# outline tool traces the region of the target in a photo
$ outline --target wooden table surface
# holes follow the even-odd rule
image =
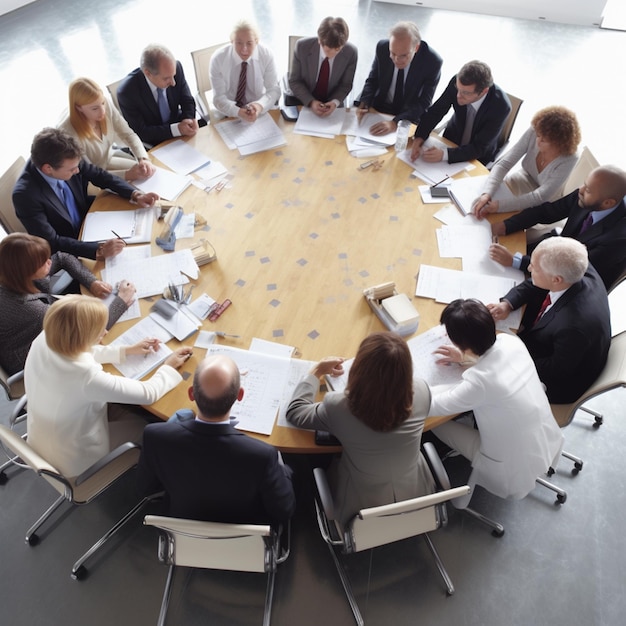
[[[435,229],[442,224],[431,216],[445,204],[422,204],[418,188],[423,182],[410,176],[412,170],[389,149],[381,169],[358,169],[362,161],[349,156],[344,135],[331,140],[291,133],[294,126],[272,112],[287,140],[286,146],[242,158],[236,150],[229,150],[213,126],[204,127],[189,143],[228,169],[233,179],[221,192],[206,192],[192,185],[176,201],[186,212],[200,214],[208,225],[196,230],[195,239],[207,238],[217,251],[217,261],[202,267],[193,297],[205,292],[220,302],[228,297],[233,303],[214,324],[206,320],[201,328],[241,335],[241,339],[221,338],[218,342],[246,350],[253,336],[297,347],[302,359],[316,360],[329,355],[353,357],[361,340],[370,333],[385,329],[364,300],[363,289],[388,281],[395,281],[398,292],[409,295],[421,317],[417,334],[438,324],[443,305],[413,295],[420,263],[461,270],[461,259],[439,258]],[[312,432],[275,426],[271,436],[252,435],[288,452],[335,451],[314,445]],[[178,409],[192,406],[185,393],[190,381],[182,384],[148,409],[164,420]],[[94,202],[93,210],[120,209],[129,205],[113,194],[103,194]],[[197,349],[182,370],[184,377],[191,375],[206,351]],[[501,239],[512,251],[525,249],[524,233]],[[136,321],[115,324],[106,339],[111,341]],[[142,314],[146,314],[155,298],[141,300]],[[190,245],[191,239],[177,241],[177,249]],[[485,168],[478,163],[472,174],[485,174]],[[439,418],[429,418],[426,428],[433,428]],[[163,253],[153,242],[153,254]],[[186,343],[192,345],[196,337],[191,337]]]

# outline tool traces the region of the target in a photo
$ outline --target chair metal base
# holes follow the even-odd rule
[[[490,519],[478,512],[469,508],[459,509],[466,513],[480,522],[492,529],[492,535],[499,538],[503,536],[505,532],[503,525]]]

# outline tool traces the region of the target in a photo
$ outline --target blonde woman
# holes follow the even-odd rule
[[[158,347],[159,340],[147,338],[132,346],[103,346],[98,344],[106,333],[108,314],[106,306],[95,298],[74,295],[61,298],[49,308],[44,318],[43,331],[33,342],[25,366],[25,384],[29,405],[27,425],[29,444],[61,472],[70,477],[77,476],[124,441],[139,441],[145,424],[140,408],[123,405],[151,405],[182,381],[182,377],[176,370],[184,364],[191,353],[191,348],[183,347],[173,352],[147,381],[139,381],[107,373],[100,364],[121,362],[129,355],[146,354]]]
[[[148,178],[155,172],[155,168],[149,160],[148,155],[139,137],[134,133],[120,113],[110,103],[99,86],[89,78],[78,78],[69,85],[69,114],[58,127],[78,141],[84,152],[85,158],[95,165],[130,182],[135,180]],[[114,144],[129,147],[135,158],[113,149]]]

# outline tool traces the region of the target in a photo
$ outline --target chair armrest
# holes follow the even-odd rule
[[[318,495],[326,517],[329,520],[336,521],[334,502],[327,478],[325,470],[321,468],[314,468],[313,472],[317,489]]]
[[[106,466],[127,452],[140,447],[136,444],[131,442],[125,442],[100,459],[77,477],[74,483],[77,486],[83,483],[100,471]]]
[[[17,382],[24,379],[24,371],[22,370],[20,371],[15,373],[7,378],[7,384],[10,386],[16,382]]]
[[[25,393],[14,405],[9,418],[9,425],[12,430],[15,425],[22,422],[27,418],[27,414],[24,410],[27,404],[27,397]]]
[[[423,446],[423,451],[428,464],[438,487],[443,490],[447,490],[451,488],[450,481],[444,466],[432,442],[425,442]]]

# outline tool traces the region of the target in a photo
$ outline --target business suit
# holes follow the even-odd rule
[[[548,398],[553,403],[569,403],[574,401],[594,382],[606,363],[611,338],[610,317],[607,295],[601,278],[590,264],[582,280],[572,285],[537,322],[533,325],[547,292],[534,286],[530,278],[513,289],[503,297],[515,309],[526,304],[521,330],[518,335],[525,343],[535,363],[541,381],[546,385]]]
[[[477,159],[484,164],[488,163],[495,157],[498,147],[498,139],[511,110],[511,105],[507,94],[494,84],[489,89],[475,117],[469,143],[461,145],[467,114],[467,107],[472,105],[459,105],[457,98],[456,74],[450,81],[442,95],[433,103],[422,117],[414,137],[426,140],[435,127],[452,107],[454,111],[452,118],[448,121],[443,136],[457,145],[457,148],[448,148],[448,162],[452,163]]]
[[[26,165],[14,188],[12,197],[17,216],[29,233],[46,239],[50,244],[52,253],[59,251],[67,252],[77,256],[95,259],[99,242],[83,242],[78,240],[80,226],[74,227],[66,208],[49,184],[42,176],[30,159]],[[67,181],[76,202],[76,206],[82,223],[94,199],[86,193],[89,182],[102,189],[108,189],[129,200],[135,188],[119,178],[82,159],[79,164],[80,171]]]
[[[130,126],[144,143],[155,145],[173,137],[170,126],[184,119],[195,119],[195,101],[191,93],[183,71],[182,65],[177,61],[174,79],[176,84],[165,89],[171,115],[167,122],[163,123],[155,97],[147,83],[147,79],[142,70],[137,68],[130,73],[119,86],[117,96],[121,111]]]
[[[378,42],[374,59],[371,70],[359,99],[360,105],[372,107],[378,111],[385,113],[393,114],[395,122],[405,119],[417,124],[430,105],[436,88],[440,80],[442,61],[441,57],[423,41],[405,73],[404,96],[402,107],[398,110],[394,108],[392,103],[387,102],[388,95],[394,73],[395,67],[390,57],[389,46],[389,40],[385,39]]]
[[[289,86],[294,97],[304,105],[309,107],[314,99],[313,92],[316,86],[319,72],[320,46],[317,36],[298,40],[295,46],[291,72],[289,74]],[[325,102],[336,100],[342,104],[352,88],[357,63],[358,53],[356,46],[348,42],[332,60],[332,68],[329,78],[327,95]]]
[[[421,380],[414,381],[414,398],[412,412],[409,418],[391,432],[377,432],[350,413],[346,394],[342,392],[328,392],[321,403],[314,402],[320,381],[314,375],[307,375],[296,387],[287,412],[287,419],[298,427],[331,431],[341,442],[343,449],[340,459],[332,465],[329,477],[335,500],[338,519],[345,524],[361,509],[400,501],[431,493],[433,489],[431,477],[420,450],[421,437],[430,399],[430,392],[425,382]]]
[[[589,254],[589,261],[600,275],[607,289],[611,286],[626,268],[626,205],[622,199],[613,212],[580,233],[582,224],[588,214],[587,210],[580,207],[578,203],[578,189],[556,201],[549,202],[527,209],[504,221],[507,234],[517,232],[539,223],[548,224],[567,218],[561,234],[578,240],[586,246]],[[531,258],[525,255],[522,260],[521,269],[526,270]]]
[[[295,508],[295,498],[291,481],[291,469],[279,463],[277,452],[269,445],[254,439],[235,429],[229,424],[212,424],[195,421],[193,411],[186,409],[177,412],[168,422],[149,425],[144,431],[143,446],[137,472],[138,487],[140,492],[147,495],[165,490],[169,503],[168,514],[174,517],[229,523],[280,523],[291,517]]]
[[[478,432],[470,426],[452,421],[434,429],[433,433],[472,462],[473,471],[468,481],[472,491],[454,504],[460,509],[469,504],[475,485],[480,485],[499,497],[517,499],[525,497],[534,487],[536,478],[547,471],[559,456],[563,443],[563,436],[553,416],[532,360],[525,346],[517,337],[499,333],[493,346],[480,357],[476,363],[463,372],[462,381],[455,385],[443,385],[432,389],[433,395],[429,415],[448,415],[472,409],[478,426]]]

